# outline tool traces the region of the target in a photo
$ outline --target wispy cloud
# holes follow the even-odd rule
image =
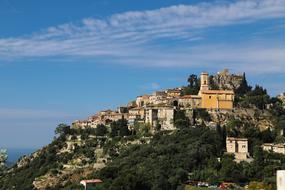
[[[146,90],[157,90],[161,88],[161,87],[158,83],[154,82],[153,83],[145,84],[140,87]]]
[[[203,39],[199,31],[206,28],[227,26],[237,24],[254,22],[259,20],[281,18],[285,17],[285,0],[244,0],[229,3],[216,1],[211,3],[202,3],[194,5],[180,5],[163,8],[155,10],[143,11],[135,11],[116,14],[104,19],[98,19],[88,18],[83,20],[78,23],[68,23],[46,29],[30,35],[0,39],[0,59],[10,60],[48,57],[49,58],[59,57],[86,58],[101,58],[115,60],[116,63],[131,64],[153,66],[194,66],[208,65],[215,63],[221,65],[226,61],[234,64],[241,64],[244,68],[246,63],[271,63],[271,70],[280,72],[281,65],[285,60],[283,53],[285,48],[273,46],[272,47],[264,46],[264,48],[249,47],[246,45],[233,48],[222,45],[194,46],[190,48],[180,47],[171,48],[167,43],[157,43],[162,40],[171,41],[171,40],[189,42]],[[281,69],[284,73],[285,69]],[[222,49],[217,49],[221,46]]]
[[[46,110],[37,110],[31,109],[13,108],[15,109],[9,108],[1,108],[0,111],[0,120],[8,120],[15,119],[13,120],[22,119],[60,119],[68,119],[73,118],[76,116],[73,114],[68,114],[63,112]]]

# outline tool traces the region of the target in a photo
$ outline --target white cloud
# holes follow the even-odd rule
[[[78,58],[102,58],[112,60],[113,63],[133,64],[151,66],[188,66],[197,67],[205,65],[210,65],[214,63],[221,66],[226,62],[232,62],[231,66],[235,67],[237,63],[240,64],[239,68],[246,67],[246,63],[257,63],[262,65],[258,70],[267,71],[269,70],[262,67],[271,62],[270,70],[280,72],[281,65],[285,60],[283,53],[285,47],[277,47],[273,45],[269,47],[265,46],[257,48],[253,45],[249,48],[247,44],[231,47],[224,45],[213,45],[185,48],[185,46],[172,48],[169,45],[156,42],[159,40],[180,40],[189,42],[197,40],[203,40],[203,36],[199,35],[199,30],[206,28],[225,26],[243,23],[248,23],[264,19],[268,19],[281,18],[285,17],[285,0],[243,0],[230,3],[222,2],[202,3],[194,5],[180,5],[147,11],[135,11],[117,14],[104,19],[98,19],[88,18],[84,19],[78,24],[72,23],[68,23],[57,26],[51,27],[40,32],[25,36],[6,38],[0,39],[0,59],[11,60],[48,57],[49,58],[59,57]],[[282,66],[281,72],[285,72],[285,70]]]

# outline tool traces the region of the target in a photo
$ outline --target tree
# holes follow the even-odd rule
[[[211,75],[209,77],[209,86],[211,90],[219,90],[219,86],[214,82],[214,77],[215,76]]]
[[[281,129],[285,129],[285,119],[284,118],[280,118],[282,119],[279,119],[277,126],[277,127]]]
[[[260,109],[264,109],[266,104],[269,103],[269,95],[267,94],[267,90],[262,87],[258,85],[256,85],[254,90],[253,90],[248,93],[247,94],[247,98],[250,104],[254,105],[258,108]]]
[[[174,119],[174,126],[179,129],[185,128],[189,127],[190,123],[189,119],[190,118],[186,117],[185,112],[184,110],[178,110],[175,112]]]
[[[197,86],[197,82],[198,84],[197,79],[198,79],[197,75],[193,74],[192,74],[188,77],[189,87],[194,88],[192,87]]]
[[[126,119],[120,119],[117,121],[113,121],[111,124],[111,137],[119,136],[124,137],[122,136],[127,136],[131,134],[131,132],[128,128],[128,127],[127,123],[128,124]]]
[[[196,118],[200,118],[205,121],[211,121],[211,117],[209,113],[206,109],[195,109],[194,112],[195,112],[195,116]]]
[[[257,166],[262,166],[264,163],[264,153],[261,147],[259,146],[255,146],[253,152],[254,164],[259,165]]]
[[[106,135],[108,131],[106,126],[102,124],[101,124],[97,125],[97,127],[95,133],[97,136],[102,136]]]
[[[224,181],[228,181],[237,182],[235,181],[239,179],[239,176],[237,176],[237,172],[233,172],[236,171],[237,171],[237,166],[235,162],[234,163],[234,159],[233,155],[225,155],[221,160],[221,168],[219,172],[220,172],[221,177]]]
[[[136,133],[137,137],[140,137],[149,136],[151,133],[150,134],[151,124],[147,123],[141,123],[136,121],[134,127],[135,135]],[[158,122],[156,126],[155,125],[155,130],[160,131],[161,126],[159,122]]]
[[[267,184],[264,183],[266,182],[260,182],[252,181],[254,182],[250,182],[248,186],[248,190],[262,190],[260,189],[267,190],[273,190],[273,187]]]
[[[219,136],[222,142],[222,147],[225,148],[226,148],[226,143],[227,133],[226,128],[224,125],[222,128],[220,124],[217,124],[216,129],[217,133]]]
[[[228,136],[235,137],[239,136],[241,127],[245,124],[240,120],[238,119],[232,119],[234,118],[230,119],[227,121],[226,128]]]
[[[0,176],[1,174],[4,170],[6,167],[5,163],[6,163],[8,157],[7,152],[7,150],[5,149],[0,149]]]
[[[69,126],[65,124],[59,124],[57,128],[55,130],[55,134],[61,136],[63,136],[69,134],[71,130],[70,131],[70,126]]]
[[[194,95],[198,94],[200,88],[200,84],[199,79],[197,76],[198,75],[192,74],[191,74],[188,79],[187,82],[188,80],[189,85],[186,87],[184,87],[181,94],[184,95],[192,95],[190,94]]]
[[[120,127],[119,130],[120,133],[119,133],[121,137],[128,136],[131,134],[130,130],[129,130],[127,125],[124,125]]]
[[[235,91],[236,94],[240,96],[242,96],[249,92],[250,91],[252,87],[248,85],[246,78],[246,76],[244,72],[243,75],[242,80],[240,85]]]

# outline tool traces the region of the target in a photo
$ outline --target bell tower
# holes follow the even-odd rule
[[[209,90],[209,74],[206,72],[202,72],[200,77],[201,81],[199,82],[201,82],[200,87],[200,91],[204,91]]]

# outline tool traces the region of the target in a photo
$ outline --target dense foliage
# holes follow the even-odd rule
[[[112,122],[111,125],[111,137],[120,136],[126,136],[130,135],[131,132],[129,131],[127,123],[127,120],[123,119],[120,119],[120,120]]]
[[[222,181],[233,182],[240,184],[245,184],[254,181],[263,181],[270,186],[274,186],[275,182],[274,178],[276,169],[285,169],[285,157],[281,155],[262,151],[258,142],[262,142],[262,132],[250,129],[251,132],[245,131],[240,135],[247,136],[252,139],[254,146],[251,152],[255,160],[250,163],[245,162],[235,163],[233,156],[224,154],[226,132],[221,128],[217,127],[217,130],[211,130],[205,127],[197,127],[195,128],[186,128],[170,133],[159,133],[155,135],[149,144],[133,145],[127,147],[118,154],[112,155],[112,161],[105,168],[98,172],[93,173],[89,178],[100,178],[105,182],[101,185],[96,187],[96,189],[104,189],[115,190],[119,189],[126,190],[160,190],[158,189],[170,190],[183,189],[184,184],[196,181],[206,181],[212,184],[217,184]],[[65,188],[71,189],[72,185]]]
[[[247,82],[245,73],[243,73],[242,81],[241,81],[240,85],[236,90],[235,88],[235,93],[237,97],[240,96],[242,96],[246,94],[247,92],[251,91],[252,87],[248,85],[248,82]]]
[[[190,124],[189,118],[186,115],[184,110],[177,110],[175,113],[174,118],[175,116],[174,125],[177,129],[179,129],[188,128]]]
[[[200,89],[200,79],[196,76],[198,75],[192,74],[188,77],[188,84],[189,82],[188,86],[184,87],[182,91],[181,95],[197,95]]]
[[[162,132],[155,135],[149,144],[135,145],[129,147],[124,150],[117,156],[112,158],[113,161],[104,169],[97,173],[94,173],[94,177],[102,178],[104,182],[102,189],[137,189],[137,190],[141,189],[145,190],[150,189],[175,189],[179,186],[187,182],[190,174],[197,172],[204,168],[210,160],[215,159],[223,154],[222,141],[215,131],[211,131],[205,128],[199,127],[195,128],[182,129],[171,134],[163,134]],[[199,176],[195,174],[194,178],[199,178]]]

